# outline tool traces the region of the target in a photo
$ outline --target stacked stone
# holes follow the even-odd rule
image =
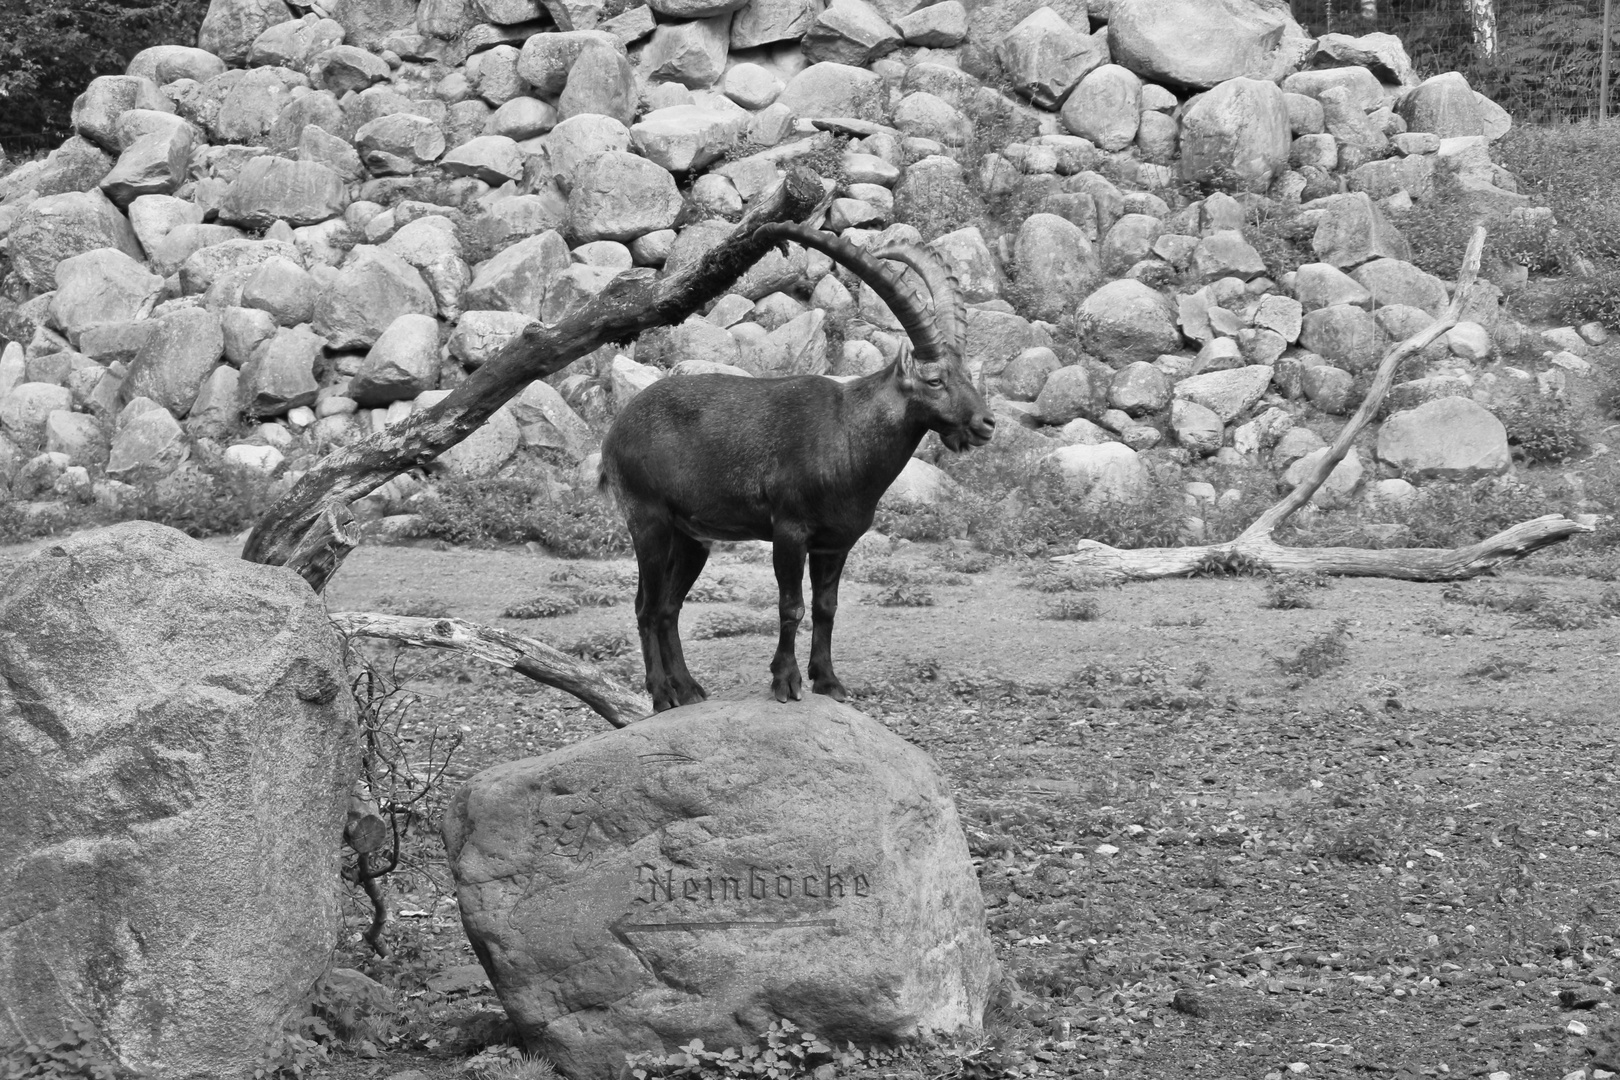
[[[0,235],[12,268],[0,384],[0,480],[16,498],[120,498],[125,482],[173,475],[198,451],[290,477],[319,455],[435,402],[533,320],[558,322],[623,275],[666,273],[697,260],[798,159],[837,173],[825,226],[860,244],[928,239],[952,265],[968,297],[968,360],[994,390],[1006,449],[1052,464],[1098,492],[1131,492],[1147,474],[1142,452],[1178,464],[1216,454],[1291,468],[1321,445],[1306,422],[1354,408],[1360,374],[1447,303],[1449,285],[1417,269],[1389,215],[1433,197],[1437,171],[1451,172],[1484,212],[1536,215],[1488,151],[1509,118],[1454,73],[1418,83],[1399,41],[1387,35],[1308,39],[1284,12],[1258,0],[1133,0],[1045,7],[1015,20],[1011,5],[900,0],[664,0],[619,11],[588,0],[334,0],[289,9],[278,0],[213,0],[196,47],[162,46],[139,53],[125,75],[95,79],[73,107],[74,137],[0,182]],[[655,379],[695,372],[861,376],[894,359],[902,329],[877,296],[818,254],[792,247],[761,262],[705,314],[534,384],[441,462],[452,473],[480,477],[543,462],[570,478],[612,411]],[[1445,423],[1489,431],[1492,449],[1473,470],[1414,470],[1428,477],[1500,472],[1510,464],[1500,427],[1483,407],[1500,375],[1479,370],[1519,328],[1502,317],[1493,285],[1466,297],[1467,320],[1426,354],[1430,370],[1393,394],[1402,410],[1453,397]],[[1309,233],[1317,261],[1274,280],[1244,230],[1286,210]],[[971,220],[987,199],[1006,196],[1034,208],[1005,235],[988,235]],[[401,483],[367,504],[386,512],[414,489]],[[1062,360],[1052,346],[1072,328],[1084,351]],[[1413,471],[1405,457],[1378,452],[1388,471]],[[1215,191],[1188,202],[1177,181]]]

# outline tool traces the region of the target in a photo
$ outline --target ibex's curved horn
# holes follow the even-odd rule
[[[966,310],[959,283],[944,258],[933,249],[898,241],[871,251],[875,257],[901,262],[915,271],[929,289],[935,319],[943,339],[953,358],[959,361],[965,356],[966,332]]]
[[[878,258],[840,237],[797,223],[776,222],[761,226],[755,235],[774,240],[792,240],[822,252],[847,268],[873,289],[900,321],[913,345],[913,352],[918,363],[941,363],[953,355],[951,342],[942,335],[931,306],[905,278],[902,273],[885,266]]]

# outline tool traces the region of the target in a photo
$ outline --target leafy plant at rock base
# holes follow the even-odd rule
[[[301,1080],[317,1066],[329,1060],[326,1046],[315,1037],[309,1037],[293,1032],[285,1032],[268,1047],[263,1057],[252,1073],[254,1080]],[[312,1036],[323,1035],[329,1039],[330,1032],[321,1021],[309,1017],[301,1026]]]
[[[880,1065],[894,1059],[895,1051],[865,1050],[850,1045],[840,1051],[813,1033],[803,1031],[788,1020],[773,1021],[758,1043],[712,1051],[698,1038],[670,1055],[648,1052],[625,1057],[632,1077],[636,1080],[681,1080],[687,1078],[706,1080],[757,1078],[764,1080],[793,1080],[800,1077],[830,1080],[844,1071]]]
[[[68,1019],[62,1022],[66,1030],[60,1038],[48,1044],[39,1044],[26,1039],[8,1045],[0,1044],[0,1080],[68,1080],[73,1077],[88,1080],[116,1080],[133,1074],[111,1060],[99,1031],[88,1020]]]
[[[1590,447],[1579,416],[1567,402],[1553,396],[1527,395],[1497,408],[1496,414],[1505,427],[1510,444],[1516,446],[1527,462],[1535,465],[1567,461],[1584,453]]]
[[[1275,578],[1267,583],[1261,606],[1268,609],[1281,610],[1315,608],[1315,603],[1311,590],[1329,588],[1331,583],[1324,574],[1286,575]]]

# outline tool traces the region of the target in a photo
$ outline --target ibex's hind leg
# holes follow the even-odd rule
[[[839,586],[848,551],[823,553],[812,552],[809,556],[809,568],[812,593],[812,639],[809,658],[809,671],[813,692],[827,695],[840,702],[846,700],[847,691],[834,673],[831,654],[832,629],[837,608]]]
[[[804,613],[802,590],[806,555],[806,542],[799,536],[778,532],[773,538],[773,564],[779,588],[780,631],[778,648],[771,664],[773,694],[777,701],[800,700],[802,696],[802,679],[795,655],[795,636]]]
[[[672,541],[675,531],[667,518],[644,513],[630,515],[628,522],[638,564],[638,583],[636,603],[636,616],[646,672],[646,688],[652,697],[655,711],[663,711],[681,704],[672,686],[658,629],[668,593]]]
[[[669,570],[665,585],[666,594],[656,631],[671,692],[681,705],[703,701],[708,697],[704,688],[693,679],[685,663],[679,631],[679,617],[686,597],[705,565],[710,551],[705,544],[677,530],[671,536]]]

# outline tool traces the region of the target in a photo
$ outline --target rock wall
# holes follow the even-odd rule
[[[927,239],[952,263],[970,298],[969,360],[999,396],[1000,448],[1055,464],[1084,486],[1104,459],[1145,477],[1140,452],[1168,468],[1214,455],[1287,467],[1322,444],[1310,427],[1354,407],[1355,377],[1446,302],[1449,284],[1417,269],[1391,216],[1435,197],[1437,178],[1453,179],[1482,212],[1543,219],[1489,154],[1511,120],[1454,72],[1419,82],[1400,42],[1387,34],[1309,39],[1277,0],[999,0],[965,5],[957,0],[656,0],[649,6],[592,0],[214,0],[196,46],[157,46],[88,88],[74,106],[75,137],[0,184],[8,344],[0,355],[0,481],[15,499],[124,499],[129,481],[183,474],[200,455],[294,477],[318,455],[435,401],[530,320],[557,321],[630,269],[679,267],[700,255],[791,162],[809,157],[838,179],[827,226],[854,240]],[[458,476],[546,466],[566,484],[612,410],[654,379],[696,371],[862,375],[895,356],[900,326],[873,294],[821,256],[794,249],[761,262],[707,314],[534,384],[438,466]],[[1426,371],[1394,394],[1401,409],[1446,395],[1492,400],[1500,378],[1527,384],[1533,373],[1490,365],[1524,330],[1501,314],[1499,290],[1481,283],[1467,299],[1465,322],[1425,356]],[[1269,268],[1245,230],[1281,212],[1309,239],[1316,260],[1284,275]],[[1427,475],[1476,476],[1508,467],[1499,426],[1454,409],[1458,440],[1496,439],[1486,463]],[[406,478],[365,502],[362,514],[404,510],[419,483]],[[1540,376],[1545,391],[1584,365],[1578,336]],[[1400,455],[1353,464],[1392,476],[1411,470]],[[1010,202],[1029,211],[998,223],[985,207]],[[837,141],[814,125],[828,119],[853,138]]]
[[[290,571],[250,564],[163,526],[133,521],[47,546],[0,582],[0,866],[0,981],[9,1031],[47,1045],[61,1036],[64,1016],[92,1020],[124,1065],[160,1079],[248,1076],[327,967],[340,930],[338,857],[349,793],[359,771],[357,729],[339,648],[318,598]]]

